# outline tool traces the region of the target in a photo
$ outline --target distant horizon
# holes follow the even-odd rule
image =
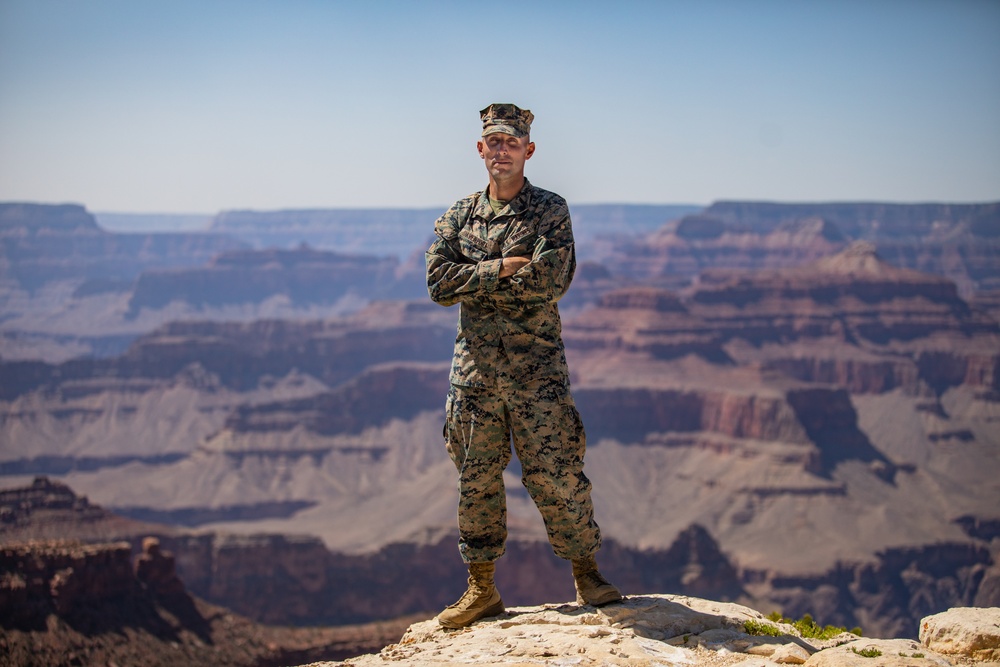
[[[445,210],[452,204],[428,205],[368,206],[342,206],[259,208],[236,207],[210,211],[182,211],[160,210],[145,211],[129,210],[93,210],[84,203],[75,201],[50,202],[13,200],[1,200],[0,205],[81,206],[91,215],[119,216],[172,217],[212,217],[221,213],[236,212],[255,212],[268,213],[292,211],[347,211],[351,210],[366,211]],[[762,204],[793,205],[877,205],[900,206],[980,206],[1000,204],[1000,197],[994,200],[966,201],[929,200],[923,201],[861,200],[790,200],[735,198],[721,198],[708,203],[686,202],[655,202],[599,201],[569,202],[570,208],[582,206],[686,207],[708,208],[715,204],[732,202]]]

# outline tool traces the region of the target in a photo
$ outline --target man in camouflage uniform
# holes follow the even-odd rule
[[[556,303],[568,289],[575,270],[575,251],[568,206],[562,197],[531,185],[524,177],[524,164],[536,148],[529,135],[532,113],[510,104],[493,104],[480,112],[484,132],[476,145],[489,173],[489,188],[456,202],[435,224],[436,239],[426,254],[428,294],[444,307],[460,303],[458,331],[446,405],[445,445],[459,472],[459,547],[463,560],[469,564],[469,588],[460,600],[437,616],[442,627],[458,628],[505,610],[493,581],[494,561],[503,554],[507,534],[505,492],[502,475],[514,447],[522,468],[522,482],[540,511],[555,555],[572,561],[578,603],[598,605],[621,600],[620,592],[599,574],[594,558],[602,540],[590,500],[591,484],[583,472],[585,432],[569,390],[569,378]]]

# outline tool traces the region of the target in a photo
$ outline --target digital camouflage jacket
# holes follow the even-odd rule
[[[457,202],[435,222],[436,239],[426,253],[427,284],[430,297],[442,306],[461,304],[450,382],[462,386],[495,387],[499,376],[509,384],[554,377],[569,380],[561,332],[561,324],[556,303],[568,289],[575,270],[575,249],[568,206],[562,196],[533,186],[526,180],[521,192],[495,215],[484,189]],[[530,262],[509,278],[497,278],[503,257],[530,257]]]

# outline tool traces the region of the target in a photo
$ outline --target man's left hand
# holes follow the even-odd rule
[[[521,257],[509,257],[503,258],[498,277],[501,278],[505,278],[511,276],[531,261],[527,258]]]

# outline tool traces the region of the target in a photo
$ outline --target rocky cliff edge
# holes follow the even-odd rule
[[[661,667],[680,665],[703,667],[764,667],[801,664],[813,667],[953,666],[1000,660],[1000,608],[961,608],[926,618],[921,622],[920,641],[905,639],[867,639],[846,632],[826,640],[803,638],[793,625],[771,621],[758,612],[740,605],[672,595],[629,596],[624,602],[599,609],[571,604],[510,608],[504,614],[459,631],[443,631],[433,619],[412,625],[397,644],[389,645],[380,652],[339,662],[313,663],[305,667],[383,667],[388,664],[427,667],[467,665],[552,666],[596,667],[600,666]]]
[[[0,667],[105,667],[109,665],[155,667],[282,667],[307,660],[339,659],[377,648],[398,637],[412,618],[358,626],[292,628],[261,625],[190,595],[176,574],[174,555],[161,549],[158,538],[147,537],[134,561],[128,542],[90,544],[68,541],[42,541],[0,545]]]

